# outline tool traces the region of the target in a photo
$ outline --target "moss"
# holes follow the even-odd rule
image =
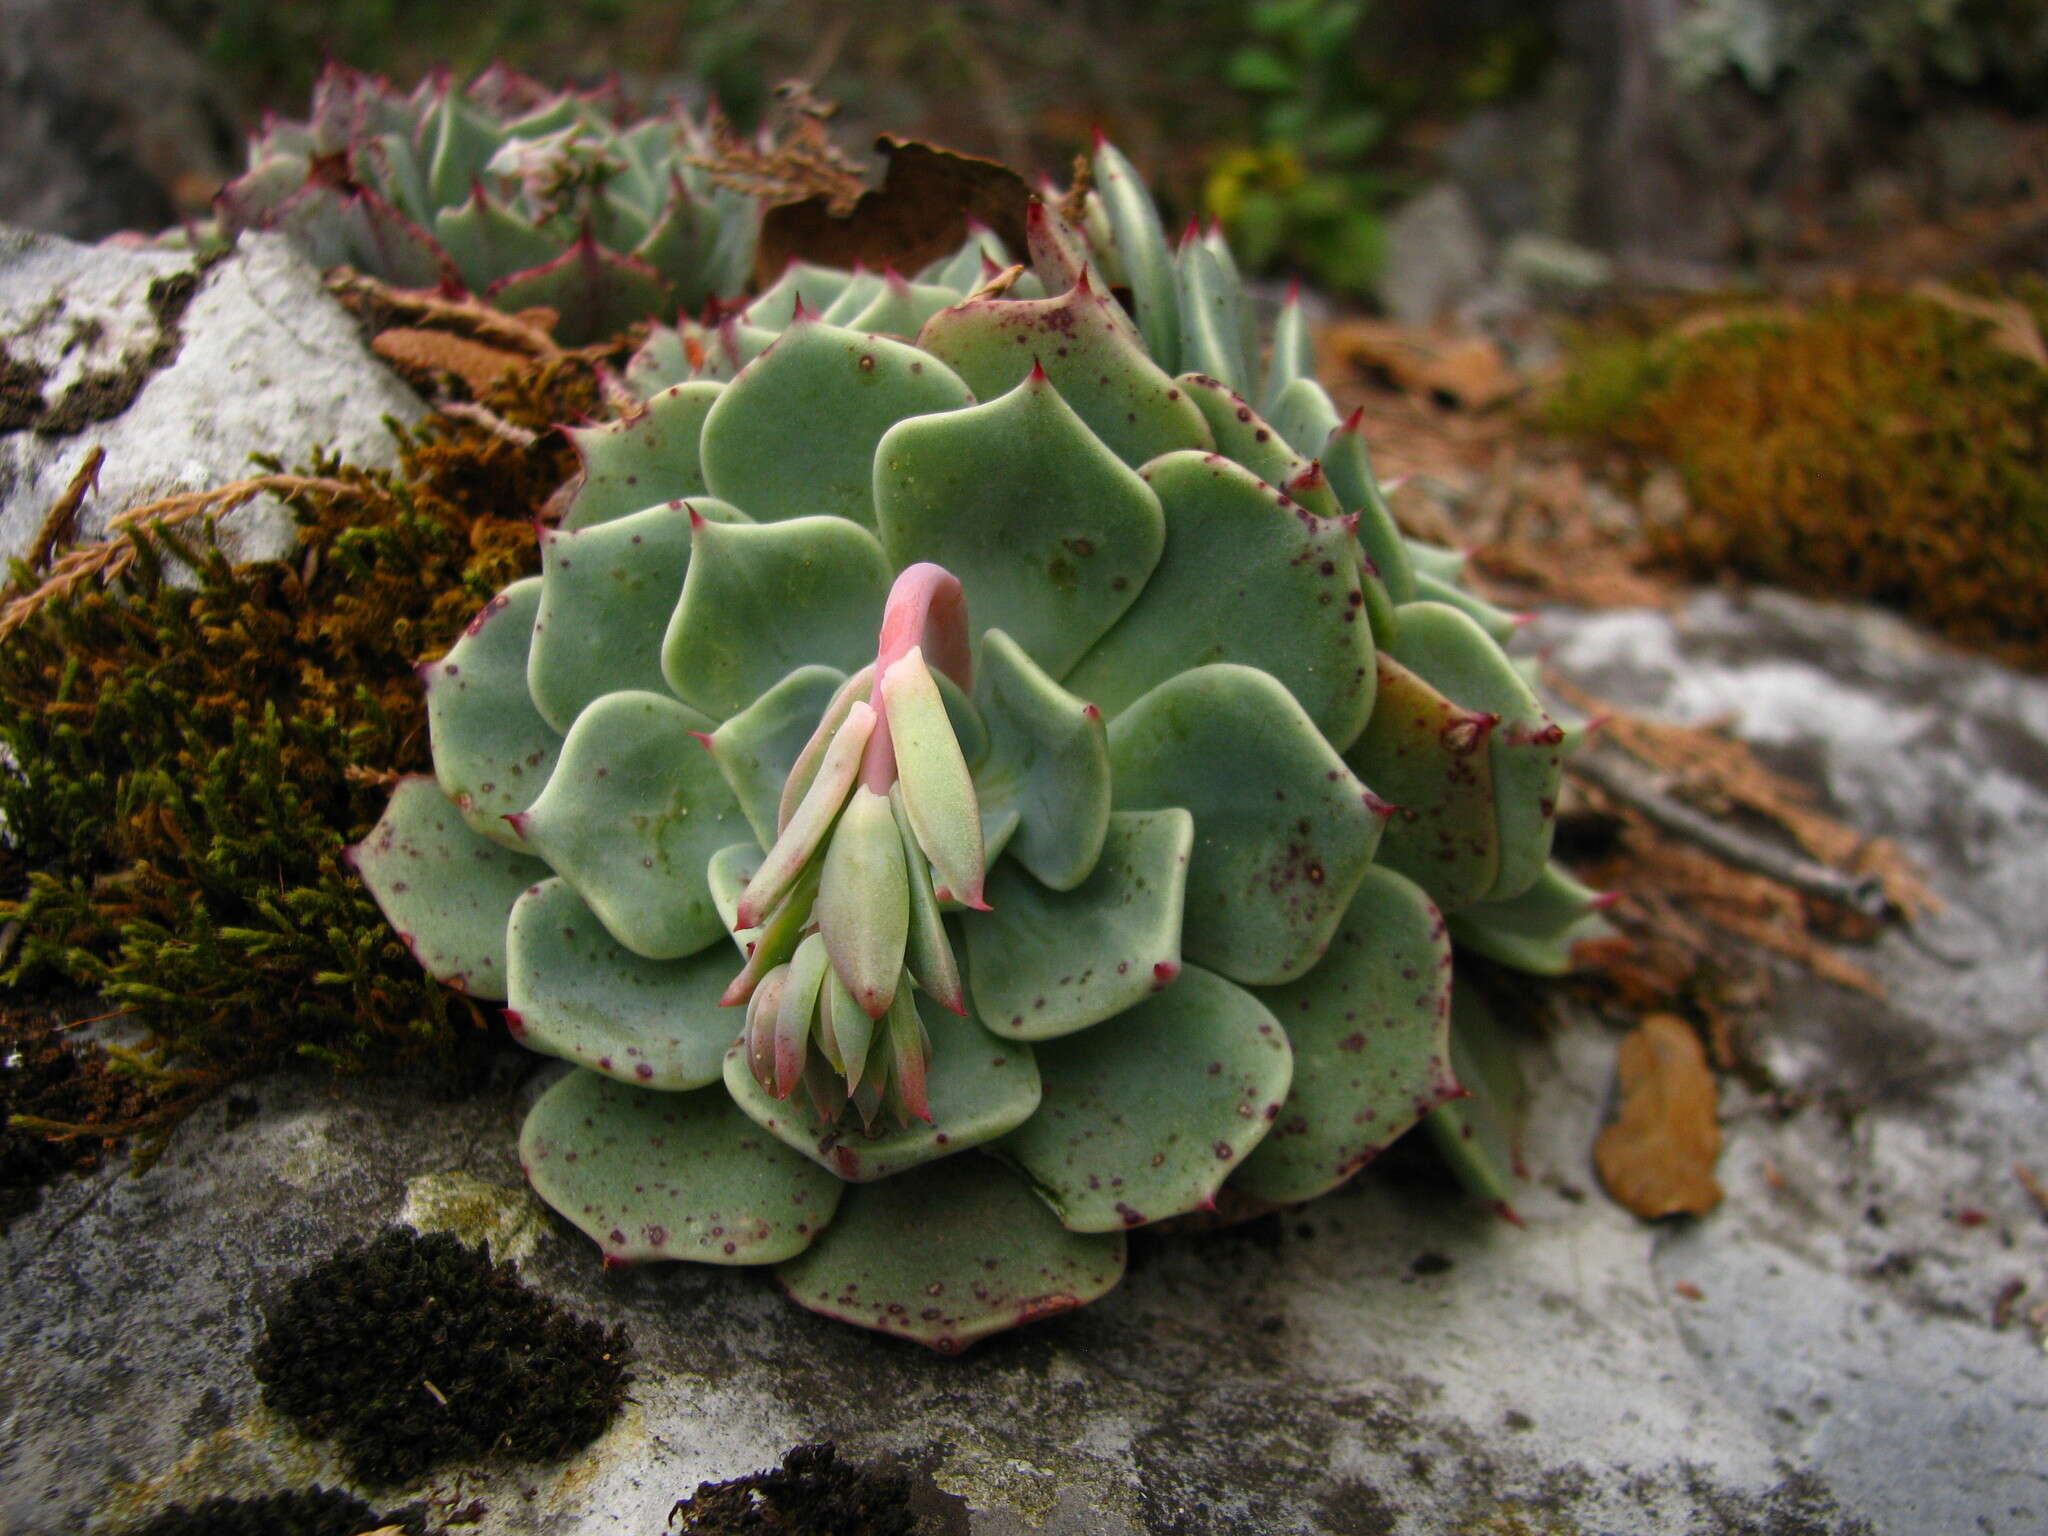
[[[412,1512],[382,1514],[345,1492],[316,1487],[251,1498],[214,1497],[192,1505],[176,1505],[123,1532],[121,1536],[352,1536],[393,1525],[411,1533],[425,1529],[419,1514]]]
[[[627,1336],[574,1317],[520,1281],[510,1264],[492,1264],[484,1246],[467,1247],[451,1236],[393,1227],[368,1244],[351,1243],[289,1284],[270,1310],[252,1362],[266,1404],[315,1437],[333,1438],[353,1477],[374,1483],[410,1481],[440,1463],[502,1453],[516,1460],[557,1460],[597,1438],[625,1400]]]
[[[1961,641],[2030,666],[2048,665],[2048,370],[2004,344],[1987,321],[1919,294],[1865,292],[1834,295],[1801,310],[1780,305],[1672,318],[1581,339],[1567,381],[1547,404],[1550,425],[1674,462],[1685,478],[1692,509],[1682,523],[1654,534],[1661,553],[1704,575],[1730,570],[1832,597],[1873,599],[1899,609]],[[2048,283],[2022,279],[1997,296],[2038,328],[2048,328]]]
[[[834,1445],[823,1443],[795,1447],[785,1456],[781,1467],[722,1482],[700,1484],[693,1497],[678,1502],[670,1514],[669,1527],[685,1536],[913,1536],[919,1525],[912,1506],[912,1479],[900,1470],[866,1468],[839,1461]]]
[[[293,558],[238,567],[186,531],[127,534],[135,560],[112,588],[86,581],[47,601],[0,646],[0,744],[14,765],[0,772],[0,814],[10,837],[0,872],[0,921],[21,923],[19,951],[0,983],[33,991],[85,988],[128,1010],[150,1035],[118,1064],[157,1095],[156,1134],[217,1089],[299,1055],[347,1072],[412,1068],[451,1073],[488,1022],[481,1009],[427,980],[340,857],[377,819],[394,776],[431,766],[415,662],[439,654],[495,590],[538,567],[530,521],[574,464],[558,434],[528,450],[486,426],[437,416],[402,444],[400,471],[388,476],[321,464],[319,487],[296,498],[300,542]],[[597,408],[590,365],[566,359],[494,389],[483,403],[505,420],[536,431]],[[197,588],[165,579],[176,558],[197,566]]]
[[[148,1093],[110,1070],[104,1052],[93,1046],[75,1046],[64,1032],[62,1013],[46,1008],[0,1009],[0,1232],[39,1204],[43,1186],[66,1172],[88,1170],[99,1162],[106,1136],[55,1141],[37,1129],[38,1122],[93,1123],[113,1129],[150,1109]]]

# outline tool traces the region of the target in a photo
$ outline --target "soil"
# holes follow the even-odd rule
[[[520,1281],[510,1264],[492,1264],[485,1246],[467,1247],[452,1236],[392,1227],[369,1243],[351,1243],[286,1285],[281,1298],[266,1310],[266,1331],[254,1351],[253,1367],[267,1404],[313,1436],[334,1438],[352,1476],[373,1485],[413,1480],[440,1463],[502,1453],[516,1460],[553,1461],[585,1446],[604,1430],[625,1400],[627,1335],[571,1315]]]

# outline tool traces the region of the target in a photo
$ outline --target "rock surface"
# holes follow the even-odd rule
[[[94,447],[107,450],[96,493],[88,498],[75,525],[77,539],[94,538],[119,511],[164,496],[221,485],[250,474],[249,454],[267,452],[294,468],[321,444],[367,468],[395,463],[395,447],[383,418],[415,421],[425,408],[369,351],[350,316],[323,290],[319,275],[278,236],[251,236],[226,258],[208,265],[189,253],[101,248],[0,226],[0,558],[27,551],[48,512]],[[279,506],[257,503],[227,520],[223,537],[245,557],[261,557],[289,547],[289,526]]]
[[[793,1442],[831,1437],[850,1455],[901,1450],[974,1513],[932,1530],[1166,1536],[1547,1531],[2019,1536],[2048,1527],[2048,1362],[2027,1311],[2048,1292],[2048,1224],[2012,1171],[2021,1162],[2048,1175],[2048,1026],[2040,913],[2048,910],[2048,685],[1939,648],[1889,620],[1764,593],[1746,606],[1704,595],[1680,613],[1552,614],[1539,632],[1567,673],[1619,703],[1693,720],[1729,713],[1741,733],[1863,827],[1901,841],[1949,904],[1941,915],[1858,956],[1889,988],[1880,1002],[1784,972],[1767,1052],[1781,1098],[1724,1087],[1726,1204],[1702,1222],[1646,1226],[1606,1201],[1590,1171],[1590,1145],[1611,1104],[1615,1032],[1583,1016],[1527,1048],[1538,1096],[1523,1231],[1474,1210],[1402,1160],[1301,1211],[1225,1233],[1149,1240],[1120,1292],[1083,1311],[944,1359],[799,1312],[759,1276],[682,1265],[603,1273],[590,1246],[550,1217],[524,1266],[530,1280],[636,1339],[634,1405],[588,1453],[562,1466],[473,1469],[437,1480],[443,1495],[483,1501],[491,1533],[652,1533],[695,1483],[771,1466]],[[506,1083],[464,1103],[423,1105],[393,1091],[266,1082],[252,1116],[215,1104],[149,1177],[65,1184],[0,1244],[0,1306],[12,1323],[0,1362],[0,1529],[39,1534],[129,1518],[172,1498],[337,1478],[332,1461],[260,1410],[245,1361],[265,1295],[311,1258],[400,1215],[528,1242],[535,1224],[512,1150],[517,1117],[539,1080],[508,1058]],[[1996,1298],[2016,1279],[2028,1287],[2001,1328]]]

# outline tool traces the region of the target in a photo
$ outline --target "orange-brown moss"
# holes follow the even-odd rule
[[[1699,313],[1643,331],[1595,338],[1579,348],[1570,377],[1548,404],[1550,424],[1673,461],[1684,475],[1692,510],[1680,524],[1654,534],[1661,552],[1705,576],[1729,570],[1833,597],[1864,597],[1894,606],[1954,638],[2027,665],[2048,665],[2048,372],[1980,318],[1921,294],[1845,292],[1802,309],[1778,305]],[[2032,280],[2009,290],[2014,316],[2048,328],[2048,285]]]

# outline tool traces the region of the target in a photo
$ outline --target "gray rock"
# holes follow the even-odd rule
[[[1547,615],[1538,638],[1580,682],[1623,704],[1696,720],[1720,715],[1859,824],[1903,843],[1949,904],[1940,916],[1862,956],[1889,989],[1883,1001],[1842,993],[1786,968],[1766,1050],[1784,1102],[1726,1089],[1725,1206],[1702,1222],[1647,1226],[1606,1202],[1590,1170],[1590,1143],[1610,1107],[1614,1032],[1580,1011],[1526,1050],[1537,1096],[1523,1231],[1475,1211],[1398,1156],[1331,1198],[1232,1232],[1146,1240],[1123,1288],[1097,1305],[945,1359],[797,1311],[761,1276],[683,1265],[603,1273],[589,1244],[549,1217],[538,1240],[512,1146],[521,1107],[539,1079],[455,1104],[424,1104],[396,1089],[266,1082],[255,1118],[231,1129],[222,1105],[205,1112],[148,1178],[66,1183],[0,1242],[0,1528],[36,1534],[139,1513],[174,1498],[338,1478],[332,1459],[260,1410],[245,1362],[264,1296],[311,1257],[398,1216],[503,1240],[539,1286],[635,1337],[635,1405],[593,1448],[565,1465],[465,1471],[460,1498],[482,1498],[492,1533],[651,1533],[695,1483],[771,1465],[794,1442],[832,1437],[850,1454],[902,1450],[968,1507],[978,1536],[1562,1531],[2016,1536],[2048,1526],[2042,1344],[2031,1324],[1994,1327],[1994,1298],[2014,1278],[2038,1301],[2048,1270],[2048,1228],[2010,1171],[2019,1162],[2048,1173],[2048,1036],[2040,914],[2048,908],[2048,684],[1933,645],[1892,620],[1764,593],[1744,607],[1710,594],[1674,616],[1633,612]]]
[[[1400,205],[1389,217],[1386,232],[1387,259],[1377,286],[1377,296],[1390,317],[1404,325],[1427,326],[1446,316],[1487,283],[1490,255],[1489,241],[1469,198],[1455,183],[1439,183]]]
[[[395,447],[383,418],[415,421],[425,408],[367,349],[353,321],[322,288],[319,275],[278,236],[249,236],[232,254],[209,266],[188,253],[82,246],[56,237],[0,228],[0,558],[23,554],[92,447],[107,450],[97,493],[88,498],[74,531],[79,539],[95,537],[118,512],[164,496],[221,485],[251,473],[249,455],[264,451],[295,467],[321,444],[368,468],[395,463]],[[289,546],[289,526],[280,506],[256,503],[223,524],[227,543],[246,559],[271,555]]]

